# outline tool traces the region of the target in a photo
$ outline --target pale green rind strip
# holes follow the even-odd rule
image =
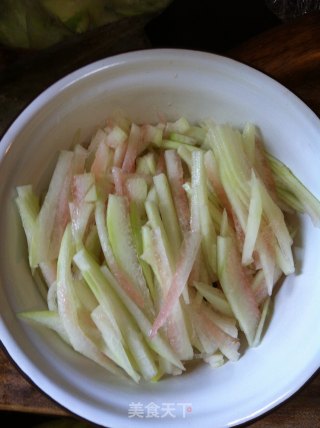
[[[207,183],[207,177],[204,164],[204,151],[194,151],[192,155],[191,186],[192,184],[191,205],[191,226],[193,230],[199,230],[201,234],[201,246],[205,257],[206,263],[212,278],[215,276],[217,268],[216,265],[216,234],[214,224],[210,215],[209,202]]]
[[[151,295],[153,302],[155,302],[156,298],[155,289],[152,271],[149,265],[145,261],[142,257],[143,251],[142,223],[136,203],[133,200],[130,204],[130,218],[134,244],[137,251],[139,261]]]
[[[260,225],[262,212],[262,203],[259,189],[259,185],[258,180],[255,175],[254,171],[252,169],[251,188],[251,196],[250,200],[246,230],[243,246],[242,255],[242,264],[247,265],[253,262],[252,256],[254,251]]]
[[[40,325],[50,329],[56,332],[64,341],[70,345],[70,341],[57,312],[48,310],[42,310],[38,311],[29,311],[21,312],[17,315],[22,319],[34,322]]]
[[[166,176],[164,173],[154,176],[153,180],[158,197],[158,202],[162,220],[169,242],[171,248],[173,253],[174,260],[175,264],[179,255],[179,251],[182,240],[182,236],[180,227],[176,211],[173,200],[169,183]]]
[[[115,361],[115,363],[122,367],[133,380],[138,383],[140,379],[140,375],[134,370],[122,343],[117,333],[114,329],[112,324],[109,319],[108,316],[101,306],[99,305],[92,311],[91,316],[92,319],[99,330],[107,347],[105,352],[108,356]]]
[[[258,183],[261,200],[262,202],[263,212],[266,216],[272,229],[278,245],[276,248],[277,262],[284,273],[287,275],[294,272],[295,269],[292,251],[292,239],[289,232],[282,212],[278,206],[274,202],[264,185],[260,180]]]
[[[244,283],[245,280],[241,271],[242,268],[240,256],[238,261],[236,254],[236,244],[231,237],[226,237],[218,236],[218,255],[217,259],[218,267],[218,274],[221,286],[234,314],[238,321],[242,330],[245,334],[250,346],[252,346],[260,319],[261,315],[250,286]]]
[[[69,224],[64,233],[58,258],[57,275],[57,296],[59,316],[73,348],[78,352],[97,363],[112,373],[123,378],[124,374],[122,370],[118,366],[99,350],[95,343],[89,338],[79,325],[79,318],[78,311],[79,309],[78,300],[75,292],[71,267],[75,250],[72,238],[71,225]]]
[[[98,264],[90,254],[84,248],[74,256],[74,260],[81,272],[88,285],[96,297],[96,298],[103,309],[108,315],[113,327],[117,332],[118,336],[122,343],[126,343],[134,359],[141,360],[141,356],[149,362],[140,368],[142,375],[146,378],[153,377],[157,370],[155,364],[136,323],[135,319],[126,308],[126,306],[123,301],[123,295],[127,296],[129,301],[131,300],[112,275],[105,265],[104,270],[109,272],[109,279],[112,278],[113,283],[117,285],[117,290],[121,289],[123,293],[120,297],[117,292],[112,287],[109,280],[103,274]],[[140,349],[138,356],[136,353],[136,349],[131,347],[131,341],[127,339],[131,337],[134,344],[139,343]]]
[[[144,309],[148,315],[152,316],[153,312],[153,305],[147,284],[141,267],[136,249],[134,245],[132,230],[129,217],[128,209],[124,196],[109,195],[107,210],[107,229],[109,236],[109,240],[115,257],[117,262],[122,269],[134,283],[143,298],[144,304]]]
[[[155,203],[150,201],[146,201],[145,205],[148,219],[153,230],[158,230],[161,237],[162,242],[170,265],[171,271],[174,271],[175,267],[175,261],[173,252],[169,242],[169,240],[161,218],[159,211],[158,205]]]
[[[17,187],[17,191],[18,195],[16,199],[15,199],[18,209],[22,223],[23,228],[26,236],[28,248],[28,253],[29,263],[31,267],[33,263],[30,255],[33,235],[36,222],[40,209],[38,197],[34,193],[31,185]]]
[[[262,308],[261,317],[257,330],[252,346],[254,347],[258,346],[261,340],[262,333],[266,323],[267,317],[269,313],[270,309],[271,299],[269,296],[264,303]]]
[[[271,155],[267,154],[268,159],[269,159],[272,171],[275,176],[276,180],[282,184],[283,188],[295,196],[304,209],[304,212],[308,214],[312,220],[313,224],[318,227],[320,227],[320,200],[315,197],[305,186],[293,173],[290,169],[279,160],[275,158]],[[290,199],[285,201],[290,204]],[[295,206],[292,207],[295,209]]]
[[[66,177],[72,166],[73,158],[73,152],[69,151],[61,151],[47,192],[39,213],[34,230],[30,253],[30,258],[32,267],[36,267],[40,262],[52,260],[56,254],[50,254],[51,241],[59,197],[62,191]]]
[[[206,284],[199,282],[194,282],[193,284],[198,291],[211,305],[214,309],[223,314],[232,317],[234,316],[230,305],[224,295],[222,291],[218,289],[215,289],[212,285]]]
[[[121,297],[128,310],[135,319],[141,330],[144,336],[146,341],[151,348],[157,353],[179,368],[184,370],[184,366],[166,341],[159,333],[152,339],[150,339],[149,335],[151,331],[152,327],[151,323],[143,313],[127,295],[126,295],[113,278],[109,271],[104,267],[102,267],[101,270],[104,276],[109,280],[110,284],[118,293]]]

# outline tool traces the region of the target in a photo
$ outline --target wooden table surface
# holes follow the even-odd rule
[[[320,117],[320,15],[316,14],[303,17],[291,23],[278,26],[250,40],[225,54],[260,70],[282,83],[302,99],[316,114]],[[0,76],[0,135],[27,103],[45,87],[66,73],[92,60],[123,51],[148,47],[141,31],[144,24],[140,22],[135,27],[130,25],[131,33],[127,29],[122,38],[115,33],[113,39],[109,37],[103,44],[95,45],[94,38],[87,41],[93,52],[90,58],[80,54],[69,62],[69,66],[60,62],[68,56],[68,49],[74,49],[74,45],[66,48],[67,56],[54,50],[46,57],[47,65],[43,68],[43,59],[37,57],[25,63],[18,61],[8,74],[6,67]],[[0,410],[40,413],[50,415],[71,415],[64,409],[55,403],[27,379],[11,361],[4,348],[0,345]],[[262,428],[279,426],[284,427],[320,427],[320,372],[318,372],[292,397],[269,413],[246,425],[256,428]],[[0,54],[0,68],[7,58],[7,54]],[[21,78],[23,73],[23,83]]]

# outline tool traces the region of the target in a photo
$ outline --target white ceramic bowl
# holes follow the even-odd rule
[[[168,427],[216,427],[233,426],[260,415],[282,402],[300,388],[320,366],[320,234],[306,218],[302,219],[297,252],[301,260],[299,273],[287,278],[276,297],[274,311],[269,327],[260,346],[245,353],[237,363],[229,363],[215,371],[205,364],[182,376],[163,380],[156,384],[128,385],[113,378],[94,364],[72,351],[52,333],[32,327],[16,318],[17,311],[45,307],[31,277],[27,266],[25,240],[13,200],[16,185],[33,183],[37,189],[44,188],[49,178],[59,149],[69,147],[75,132],[79,131],[84,140],[116,108],[123,108],[136,121],[158,121],[158,112],[165,112],[172,120],[182,115],[193,121],[209,117],[238,126],[250,121],[258,125],[269,149],[287,164],[316,195],[320,197],[319,171],[320,159],[320,121],[304,104],[285,88],[259,72],[232,60],[210,54],[189,51],[169,50],[148,50],[111,57],[80,69],[53,85],[32,102],[10,127],[0,144],[0,282],[1,340],[16,363],[36,385],[57,402],[76,414],[98,424],[114,428],[160,426],[165,421]],[[156,412],[165,418],[146,417],[153,404]],[[133,416],[140,406],[140,417]],[[172,410],[165,416],[165,408]]]

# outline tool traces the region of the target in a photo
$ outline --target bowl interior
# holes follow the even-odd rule
[[[167,50],[157,50],[131,53],[104,60],[86,67],[59,81],[34,101],[9,129],[0,145],[0,237],[0,285],[1,339],[15,361],[31,380],[56,401],[75,413],[101,425],[120,427],[129,423],[130,410],[135,403],[141,403],[146,413],[149,403],[155,403],[162,410],[171,403],[175,417],[167,415],[166,423],[177,426],[186,417],[190,425],[217,426],[234,425],[252,418],[275,406],[296,391],[320,366],[320,265],[317,260],[320,253],[320,234],[308,218],[301,218],[299,232],[295,245],[297,273],[286,278],[275,298],[273,315],[260,347],[246,351],[239,361],[215,370],[203,365],[196,366],[182,376],[163,380],[156,384],[133,385],[116,379],[63,344],[55,334],[26,324],[17,319],[16,312],[23,310],[44,308],[45,304],[31,277],[26,260],[26,244],[14,202],[16,185],[32,183],[38,192],[45,189],[53,169],[59,150],[71,147],[75,137],[84,142],[116,109],[122,109],[136,122],[158,122],[162,114],[172,121],[183,115],[193,122],[207,118],[241,127],[248,121],[258,125],[268,149],[286,163],[319,198],[320,132],[319,121],[303,103],[283,87],[257,71],[228,59],[203,53]],[[159,425],[162,418],[131,417],[130,425]]]

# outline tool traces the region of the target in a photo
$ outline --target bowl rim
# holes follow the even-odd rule
[[[17,125],[21,125],[46,103],[47,99],[57,95],[68,87],[75,84],[78,81],[98,72],[103,69],[130,62],[135,62],[155,56],[171,56],[173,59],[178,56],[181,58],[187,58],[191,55],[203,61],[218,61],[223,64],[229,66],[235,66],[250,73],[254,76],[268,79],[274,88],[280,90],[287,97],[291,98],[293,102],[297,102],[303,104],[306,114],[308,114],[311,120],[319,121],[318,115],[300,98],[296,95],[284,85],[262,71],[242,62],[222,54],[218,54],[199,50],[183,48],[168,48],[150,48],[121,53],[106,57],[89,63],[70,72],[59,78],[38,94],[23,109],[10,123],[0,138],[0,162],[1,162],[6,150],[15,136],[15,129]]]

